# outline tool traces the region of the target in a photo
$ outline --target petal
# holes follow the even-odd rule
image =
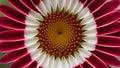
[[[109,54],[115,56],[120,56],[120,47],[114,48],[116,47],[108,47],[96,46],[96,50],[100,50],[101,51]]]
[[[94,0],[87,0],[84,6],[85,7],[91,4]]]
[[[25,48],[24,41],[16,41],[14,42],[1,42],[0,45],[0,52],[4,52],[13,51],[23,48]]]
[[[23,68],[29,64],[32,60],[30,56],[30,54],[28,54],[24,56],[19,59],[12,64],[10,68],[19,68],[17,67]]]
[[[93,54],[89,57],[91,58],[86,58],[86,61],[92,66],[96,68],[107,68],[107,65],[99,58]]]
[[[95,12],[98,8],[99,10],[99,6],[100,7],[107,1],[105,0],[94,0],[88,7],[91,13]]]
[[[108,35],[113,36],[120,37],[120,31],[116,32]]]
[[[12,41],[23,40],[24,38],[24,30],[10,30],[8,31],[0,32],[0,40],[5,41]]]
[[[38,5],[41,1],[42,0],[31,0],[34,5]]]
[[[114,66],[120,66],[120,61],[116,58],[113,56],[97,51],[92,52],[106,63]]]
[[[34,61],[27,67],[30,68],[36,68],[37,67],[37,63],[38,62]]]
[[[0,5],[0,12],[6,16],[7,17],[13,20],[21,23],[25,23],[24,20],[25,22],[25,18],[26,16],[14,9],[10,7],[4,5]],[[9,12],[8,13],[8,11],[9,11]]]
[[[81,63],[82,68],[93,68],[89,63],[85,62],[82,64]]]
[[[0,17],[0,26],[11,29],[25,29],[25,25],[18,22],[16,22],[6,17]]]
[[[94,17],[97,18],[101,16],[114,10],[120,5],[120,1],[118,0],[113,0],[109,2],[108,2],[102,6],[99,10],[94,13],[93,14]],[[114,4],[114,5],[113,6],[113,4]]]
[[[0,26],[0,32],[5,31],[12,30],[7,28],[6,28],[2,26]]]
[[[19,1],[21,0],[8,0],[10,4],[14,7],[19,11],[23,13],[28,14],[30,10]]]
[[[35,11],[39,13],[39,12],[35,7],[30,0],[20,0],[21,2],[22,3],[28,8],[31,10]]]
[[[88,1],[86,0],[78,0],[84,4]]]
[[[103,27],[97,28],[98,34],[98,35],[102,35],[109,34],[120,31],[120,22],[116,22],[114,23],[113,23],[109,25]]]
[[[97,35],[98,39],[97,45],[101,46],[110,47],[120,47],[120,38],[112,36],[98,36]]]
[[[22,50],[18,50],[10,52],[5,55],[1,58],[0,59],[0,63],[5,64],[16,61],[18,59],[27,53],[27,49],[20,49]]]
[[[115,22],[116,21],[120,19],[120,11],[115,11],[113,12],[112,12],[99,18],[100,19],[96,19],[97,28],[98,27],[102,27],[110,24]]]

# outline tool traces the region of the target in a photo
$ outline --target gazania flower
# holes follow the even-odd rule
[[[1,28],[0,37],[0,52],[8,52],[7,54],[0,58],[0,63],[6,64],[12,62],[14,62],[13,63],[10,68],[103,68],[116,67],[120,67],[120,61],[117,59],[120,55],[120,9],[118,8],[120,4],[120,0],[113,0],[109,1],[105,0],[8,0],[10,3],[15,9],[12,8],[4,5],[0,5],[0,12],[6,17],[0,17],[0,30]]]

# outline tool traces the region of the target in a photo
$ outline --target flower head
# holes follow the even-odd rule
[[[6,17],[0,17],[0,30],[1,28],[0,37],[0,52],[8,52],[7,54],[0,58],[0,63],[4,63],[4,64],[12,62],[14,62],[11,66],[10,68],[107,68],[113,66],[119,67],[120,65],[120,61],[116,58],[120,56],[119,50],[120,52],[120,9],[118,8],[120,4],[120,0],[113,0],[109,1],[105,0],[8,0],[9,2],[15,9],[12,8],[4,5],[0,5],[0,12]]]

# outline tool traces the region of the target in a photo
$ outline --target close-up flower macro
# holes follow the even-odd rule
[[[0,13],[4,16],[0,16],[0,53],[5,53],[5,55],[1,57],[0,58],[0,64],[6,64],[10,63],[10,67],[8,68],[120,68],[120,0],[8,0],[10,6],[4,5],[5,4],[0,4]]]

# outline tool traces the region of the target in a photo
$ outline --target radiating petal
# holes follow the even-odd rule
[[[0,52],[5,52],[14,51],[20,49],[25,48],[24,41],[17,41],[13,42],[0,42]]]
[[[8,0],[10,4],[14,7],[19,11],[25,13],[23,14],[28,14],[30,11],[30,9],[29,9],[20,2],[20,0]]]
[[[12,30],[7,28],[6,28],[2,26],[0,26],[0,32],[5,31]]]
[[[88,58],[86,58],[87,62],[92,66],[96,68],[107,68],[107,65],[99,58],[93,54]]]
[[[39,12],[35,7],[30,0],[20,0],[22,4],[23,4],[28,8],[31,10],[35,11],[39,13]]]
[[[30,56],[30,54],[28,54],[24,56],[19,59],[13,63],[10,67],[11,68],[15,68],[20,67],[18,68],[23,68],[29,64],[32,60]]]
[[[82,68],[94,68],[87,62],[83,62],[85,63],[81,64]]]
[[[117,47],[106,47],[100,46],[96,46],[96,50],[100,50],[101,51],[109,54],[115,56],[120,56],[120,47],[115,48]]]
[[[1,58],[0,59],[0,63],[6,64],[7,63],[14,62],[15,61],[24,55],[27,54],[27,49],[26,48],[24,49],[18,50],[10,52],[6,54]]]
[[[8,31],[0,32],[0,40],[5,41],[11,41],[24,40],[24,30],[10,30]]]
[[[85,4],[84,3],[84,7],[88,6],[95,0],[87,0]]]
[[[0,12],[6,16],[7,17],[15,21],[25,24],[24,20],[25,22],[25,18],[26,16],[14,9],[10,7],[4,5],[0,5]],[[8,11],[9,11],[9,12],[8,13]]]
[[[18,22],[16,22],[6,17],[0,17],[0,26],[11,29],[25,29],[25,25]]]
[[[115,22],[120,19],[120,11],[118,10],[119,11],[115,11],[103,16],[98,19],[96,19],[97,28],[98,27],[102,27],[110,24]]]
[[[113,36],[120,37],[120,31],[116,32],[108,35]]]
[[[98,38],[98,42],[96,43],[100,46],[111,47],[120,47],[120,38],[119,37],[109,36],[97,36]]]
[[[99,9],[106,1],[107,0],[94,0],[88,7],[91,13],[92,13]]]
[[[94,17],[97,18],[101,16],[114,10],[120,5],[120,1],[118,0],[110,0],[112,1],[108,2],[102,6],[99,10],[94,13],[93,14]],[[114,4],[114,5],[113,6],[113,4]]]
[[[116,58],[113,56],[97,51],[92,52],[106,63],[114,66],[120,66],[120,61]]]
[[[30,68],[36,68],[37,67],[37,63],[38,62],[34,61],[27,67]]]
[[[114,33],[120,31],[120,22],[116,22],[114,23],[113,23],[109,25],[103,27],[97,28],[98,34],[99,35],[104,35]]]

